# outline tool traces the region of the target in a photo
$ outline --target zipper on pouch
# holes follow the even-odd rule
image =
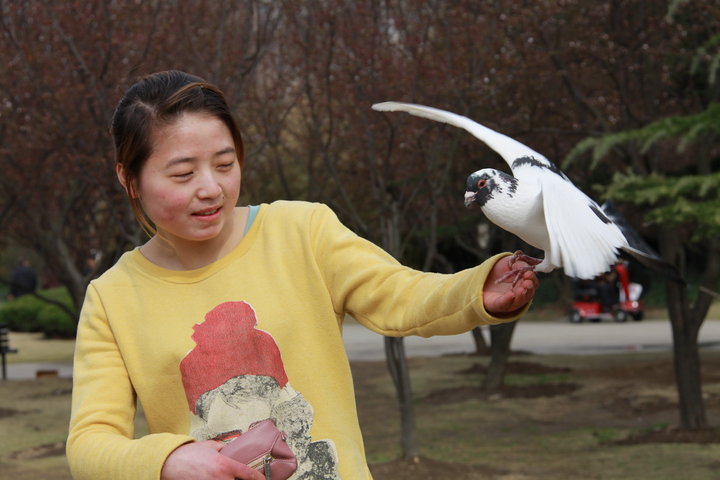
[[[262,467],[262,473],[264,473],[266,479],[269,480],[271,479],[271,471],[270,466],[273,459],[270,454],[260,457],[253,461],[247,464],[252,469],[260,470]]]
[[[271,467],[272,457],[269,455],[265,457],[264,462],[264,475],[266,480],[271,480],[271,470],[270,465]]]

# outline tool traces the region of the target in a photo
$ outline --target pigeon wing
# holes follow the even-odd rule
[[[399,102],[385,102],[372,105],[373,110],[387,112],[402,111],[417,116],[445,123],[464,129],[486,144],[500,155],[515,173],[513,165],[519,158],[532,158],[538,163],[549,167],[554,165],[547,158],[523,144],[505,135],[484,126],[464,116],[436,108],[416,104]]]
[[[623,253],[637,261],[646,267],[674,281],[685,285],[686,283],[677,267],[661,258],[659,254],[644,240],[637,230],[634,229],[621,213],[608,201],[602,205],[603,212],[615,223],[622,232],[628,242],[628,246],[622,248]]]
[[[603,213],[599,206],[581,191],[546,157],[523,144],[505,135],[494,131],[466,117],[439,109],[416,104],[397,102],[384,102],[371,106],[375,111],[399,111],[445,123],[464,129],[486,144],[500,155],[510,167],[515,177],[525,182],[537,182],[541,187],[544,213],[550,241],[550,249],[545,251],[546,259],[552,265],[562,265],[566,274],[573,277],[590,279],[608,270],[616,262],[619,248],[626,246],[627,242],[621,232]]]
[[[554,265],[562,265],[566,274],[572,277],[584,279],[591,279],[609,270],[617,261],[619,249],[627,246],[627,241],[617,226],[607,217],[596,203],[564,177],[549,169],[534,169],[532,173],[536,176],[541,185],[543,198],[543,206],[551,247],[545,253]]]

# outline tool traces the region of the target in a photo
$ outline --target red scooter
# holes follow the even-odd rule
[[[587,320],[593,322],[599,322],[603,320],[613,320],[617,322],[624,322],[631,318],[636,321],[643,320],[643,302],[639,299],[642,292],[642,285],[630,282],[629,274],[626,263],[618,263],[610,274],[606,274],[591,281],[577,281],[575,287],[575,299],[569,314],[569,321],[573,323],[581,323]]]

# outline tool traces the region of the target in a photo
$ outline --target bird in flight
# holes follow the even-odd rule
[[[386,112],[399,111],[445,123],[464,129],[486,144],[501,156],[511,169],[512,175],[490,168],[481,169],[468,176],[465,195],[465,206],[479,206],[487,218],[501,228],[512,233],[530,245],[544,251],[544,259],[535,259],[517,251],[515,256],[529,264],[528,269],[546,273],[562,267],[568,276],[581,279],[591,279],[609,270],[617,262],[621,249],[634,257],[648,257],[644,253],[630,246],[622,232],[597,203],[576,187],[558,167],[544,156],[512,138],[488,128],[466,117],[439,109],[416,104],[397,102],[385,102],[372,105],[373,110]],[[508,272],[519,278],[522,272]],[[646,264],[648,258],[640,258]]]

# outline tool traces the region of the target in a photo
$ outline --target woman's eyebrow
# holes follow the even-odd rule
[[[169,169],[177,165],[188,163],[190,163],[193,161],[193,157],[178,157],[170,160],[165,164],[165,169]]]
[[[235,153],[235,149],[233,146],[229,146],[223,149],[222,149],[215,154],[217,156],[219,156],[230,153]]]
[[[177,165],[188,163],[192,163],[195,159],[194,157],[178,157],[171,159],[165,164],[164,168],[169,169]],[[216,152],[214,156],[220,156],[231,153],[235,153],[235,148],[231,145]]]

